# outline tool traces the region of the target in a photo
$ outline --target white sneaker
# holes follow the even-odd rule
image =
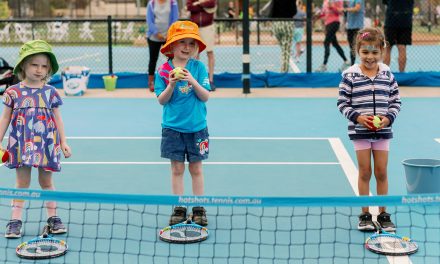
[[[346,62],[344,62],[341,67],[340,70],[340,72],[342,72],[351,66],[351,64]]]
[[[327,70],[327,66],[323,64],[319,66],[315,71],[316,72],[326,72]]]

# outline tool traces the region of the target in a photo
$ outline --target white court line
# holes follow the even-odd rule
[[[358,170],[356,166],[344,146],[342,142],[339,138],[329,138],[330,145],[331,145],[338,160],[350,184],[352,189],[356,195],[357,196],[359,196],[358,185]],[[371,191],[370,193],[370,197],[372,195]]]
[[[210,137],[210,139],[223,140],[327,140],[330,138],[322,137]],[[91,139],[96,140],[157,140],[162,138],[160,137],[89,137],[85,136],[87,137],[67,137],[67,139],[80,140],[87,140]]]
[[[86,58],[98,57],[102,55],[101,54],[99,51],[98,53],[90,54],[88,54],[81,56],[73,58],[62,60],[59,61],[59,64],[67,63],[68,62],[79,61]]]
[[[336,155],[338,160],[341,165],[350,184],[353,190],[357,196],[359,196],[358,187],[358,170],[355,165],[353,161],[345,148],[342,142],[339,138],[329,138],[329,141]],[[386,256],[389,263],[396,264],[412,264],[412,263],[408,256]],[[370,207],[370,212],[373,216],[377,216],[379,214],[377,205],[373,207]],[[369,195],[372,196],[372,194],[370,191]]]
[[[203,165],[339,165],[339,163],[335,162],[203,162]],[[74,164],[76,165],[81,164],[86,165],[84,164],[91,165],[168,165],[170,164],[169,160],[164,162],[61,162],[61,164]]]

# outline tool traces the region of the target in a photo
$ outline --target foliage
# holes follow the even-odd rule
[[[8,6],[8,2],[4,0],[0,0],[0,19],[5,19],[9,18],[10,14],[10,10]]]

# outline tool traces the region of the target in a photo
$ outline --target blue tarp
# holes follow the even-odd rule
[[[273,87],[294,88],[306,88],[310,87],[314,88],[325,87],[338,87],[341,77],[341,73],[284,73],[266,72],[262,74],[251,74],[251,88]],[[436,87],[440,86],[440,72],[411,72],[409,73],[394,73],[399,86],[417,86]],[[117,84],[117,88],[146,88],[148,83],[148,78],[147,74],[122,72],[123,73],[115,73],[118,77]],[[242,88],[242,74],[238,73],[227,73],[215,74],[214,80],[218,88]],[[104,88],[102,77],[108,74],[91,74],[89,81],[88,88]],[[61,77],[59,74],[53,77],[50,84],[58,88],[63,88]]]

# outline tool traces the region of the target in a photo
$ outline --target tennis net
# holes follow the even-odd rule
[[[11,215],[11,199],[27,200],[23,215],[24,237],[17,239],[0,238],[0,263],[30,263],[17,257],[14,250],[20,243],[31,239],[40,233],[46,223],[45,201],[57,201],[58,213],[68,228],[68,233],[55,237],[65,240],[69,246],[68,254],[50,260],[50,263],[274,263],[415,263],[440,263],[440,194],[401,196],[347,197],[214,197],[133,195],[60,192],[0,188],[0,224],[5,227]],[[411,237],[419,246],[418,252],[408,257],[387,257],[370,252],[364,248],[364,242],[372,233],[361,232],[356,229],[361,206],[386,205],[397,227],[397,234]],[[203,206],[207,209],[209,235],[208,239],[202,242],[191,244],[172,244],[162,241],[158,237],[159,230],[167,226],[173,205]]]

